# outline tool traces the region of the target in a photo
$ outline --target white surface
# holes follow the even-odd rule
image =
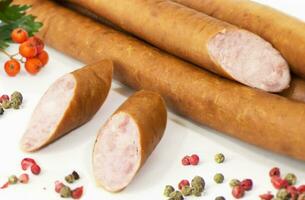
[[[0,183],[4,183],[8,174],[21,174],[20,162],[23,157],[34,157],[42,167],[42,175],[32,177],[29,184],[12,186],[5,190],[0,190],[0,200],[20,199],[27,200],[55,200],[60,198],[54,191],[54,181],[59,179],[63,181],[63,177],[73,170],[78,170],[82,179],[71,187],[85,185],[85,192],[82,199],[89,200],[101,199],[110,200],[124,200],[165,199],[162,195],[163,187],[167,184],[177,185],[179,180],[185,178],[189,179],[198,174],[205,178],[207,185],[203,197],[186,199],[207,199],[212,200],[219,195],[223,195],[228,199],[233,199],[228,183],[231,178],[252,178],[254,182],[254,189],[246,194],[245,199],[258,199],[258,195],[272,189],[268,176],[269,169],[274,166],[280,167],[283,173],[294,172],[300,179],[299,183],[305,183],[305,163],[301,162],[268,152],[236,140],[202,126],[198,126],[191,122],[173,114],[169,114],[169,120],[165,136],[144,167],[128,188],[119,194],[110,194],[95,186],[91,166],[91,153],[97,130],[111,114],[126,98],[132,91],[122,85],[114,83],[111,91],[105,103],[93,119],[88,123],[39,152],[32,154],[26,154],[20,151],[18,144],[33,110],[40,97],[52,82],[63,74],[82,66],[82,64],[52,49],[48,48],[50,55],[50,61],[47,67],[38,75],[34,77],[22,72],[17,78],[8,78],[4,73],[2,67],[0,71],[0,94],[12,92],[18,90],[23,93],[25,101],[20,111],[7,111],[0,119]],[[298,0],[276,0],[264,1],[259,1],[267,3],[305,20],[305,2]],[[197,153],[201,156],[201,163],[195,167],[182,167],[180,161],[183,155]],[[218,165],[213,162],[213,155],[218,152],[223,152],[227,159],[224,164]],[[225,176],[225,183],[217,186],[213,181],[213,177],[216,172],[222,172]],[[0,65],[2,66],[6,58],[1,53],[0,58]],[[8,51],[15,52],[15,46]]]

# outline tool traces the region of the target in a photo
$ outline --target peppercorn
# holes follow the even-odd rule
[[[201,183],[197,182],[193,184],[192,183],[192,188],[197,188],[195,189],[201,192],[203,192],[204,188],[204,187]]]
[[[203,190],[205,186],[205,182],[203,178],[199,176],[196,176],[192,179],[191,184],[192,186],[198,184],[202,185]]]
[[[10,109],[11,107],[11,101],[7,100],[4,100],[2,103],[2,107],[5,109]]]
[[[163,193],[165,195],[163,196],[169,197],[171,193],[175,191],[174,187],[173,187],[170,185],[166,185]]]
[[[295,185],[297,180],[297,178],[295,174],[289,173],[285,176],[285,178],[284,179],[288,181],[289,185]]]
[[[229,184],[231,188],[232,188],[241,184],[241,182],[237,179],[234,179],[230,180]]]
[[[79,180],[80,178],[79,174],[75,171],[73,171],[72,174],[75,180]]]
[[[18,100],[20,103],[21,104],[23,100],[23,97],[21,93],[17,91],[15,91],[15,92],[11,94],[11,100],[15,99],[19,99]]]
[[[0,106],[0,114],[1,116],[4,112],[4,109]]]
[[[276,197],[282,200],[289,200],[290,199],[290,195],[288,191],[285,189],[282,189],[278,190],[278,191],[276,195]]]
[[[222,196],[219,196],[214,199],[216,200],[224,200],[226,199]]]
[[[196,186],[196,185],[192,187],[192,195],[197,196],[195,197],[200,197],[202,194],[203,190],[201,186],[200,185]]]
[[[19,181],[18,180],[17,176],[13,175],[12,175],[8,178],[8,182],[11,184],[15,184]]]
[[[68,198],[71,197],[71,189],[69,187],[65,186],[63,186],[60,191],[60,196],[64,198]]]
[[[219,154],[216,154],[214,158],[216,163],[220,163],[219,164],[224,162],[225,158],[225,156],[221,153],[217,153]]]
[[[169,196],[171,200],[183,200],[184,199],[182,193],[179,191],[176,191],[172,192]]]
[[[223,183],[224,179],[224,178],[223,174],[219,173],[217,173],[216,175],[215,173],[214,180],[217,184],[219,184]]]
[[[191,187],[186,185],[187,186],[183,186],[181,192],[183,195],[184,196],[190,196],[192,193],[192,188]]]
[[[70,183],[70,184],[74,182],[75,180],[73,175],[71,174],[65,177],[66,182]]]

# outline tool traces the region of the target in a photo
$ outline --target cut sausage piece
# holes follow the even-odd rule
[[[167,116],[165,105],[161,96],[156,93],[148,91],[140,91],[131,96],[112,116],[101,129],[98,133],[97,139],[94,147],[93,158],[93,165],[94,175],[98,184],[100,185],[110,192],[117,192],[125,188],[131,181],[157,145],[160,141],[163,135],[166,126]]]
[[[37,150],[50,143],[77,127],[89,121],[91,118],[98,110],[103,103],[107,96],[111,85],[112,73],[113,69],[112,62],[106,60],[95,64],[90,65],[63,76],[52,84],[40,100],[33,113],[27,129],[21,140],[21,147],[23,150],[28,152]]]
[[[251,0],[171,0],[184,5],[216,18],[237,26],[243,28],[256,34],[272,44],[276,49],[280,51],[282,55],[289,63],[292,71],[296,74],[304,78],[305,78],[305,61],[304,57],[305,49],[305,23],[302,21],[270,7]]]
[[[289,86],[290,78],[290,74],[288,65],[278,51],[271,46],[269,42],[252,33],[189,8],[177,3],[167,0],[130,0],[126,1],[118,0],[67,0],[82,6],[105,18],[124,29],[149,42],[160,48],[196,64],[201,67],[228,78],[235,80],[251,87],[258,88],[270,92],[279,92],[285,89]],[[133,15],[137,13],[140,15]]]

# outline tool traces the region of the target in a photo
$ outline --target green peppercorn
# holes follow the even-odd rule
[[[222,196],[219,196],[214,199],[216,200],[224,200],[226,199]]]
[[[203,192],[204,188],[202,184],[198,182],[197,182],[193,184],[192,183],[192,188],[197,188],[195,189],[201,192]]]
[[[169,197],[171,198],[169,199],[176,200],[183,200],[184,199],[182,193],[179,191],[175,191],[171,193],[170,193]]]
[[[187,186],[183,186],[181,191],[184,197],[185,196],[190,196],[192,193],[192,188],[191,187],[186,185]]]
[[[230,187],[234,188],[233,187],[240,185],[241,182],[237,179],[232,179],[232,181],[231,179],[229,183]]]
[[[14,99],[18,99],[18,103],[19,101],[21,105],[22,102],[23,100],[23,97],[21,93],[17,91],[15,91],[15,92],[11,94],[11,99],[13,100]]]
[[[224,179],[224,177],[221,173],[217,173],[216,175],[215,173],[214,180],[217,184],[219,184],[223,183]]]
[[[289,192],[285,189],[280,189],[279,191],[278,189],[278,193],[277,191],[276,197],[282,200],[289,200],[290,198],[291,197]]]
[[[11,184],[15,184],[19,181],[18,180],[17,176],[13,175],[12,175],[8,178],[8,182]]]
[[[4,110],[0,105],[0,115],[3,115],[4,111]]]
[[[163,193],[165,195],[163,196],[169,197],[171,193],[175,191],[174,187],[170,185],[166,185]]]
[[[197,185],[200,184],[202,187],[203,190],[205,186],[205,182],[203,178],[199,176],[195,176],[192,180],[191,183],[192,187],[193,185]]]
[[[18,100],[13,99],[12,101],[11,99],[11,107],[15,109],[19,109],[20,107],[20,102],[19,104]]]
[[[221,153],[217,153],[219,154],[216,154],[214,158],[216,163],[223,163],[225,159],[225,156]]]
[[[60,191],[60,196],[64,198],[68,198],[72,196],[71,195],[72,193],[70,188],[66,186],[63,186]]]
[[[291,185],[295,185],[297,181],[297,178],[295,174],[289,173],[285,176],[285,180],[287,180],[290,186]]]
[[[195,197],[200,197],[202,195],[203,189],[201,187],[193,186],[192,187],[192,195],[197,196]]]
[[[2,107],[5,109],[10,109],[11,107],[11,101],[5,100],[2,102]]]
[[[71,174],[65,177],[66,182],[70,183],[70,184],[74,182],[75,180],[73,175]]]
[[[75,180],[79,180],[80,178],[79,174],[75,171],[73,171],[72,174]]]

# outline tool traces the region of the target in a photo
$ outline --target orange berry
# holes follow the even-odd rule
[[[27,42],[23,42],[19,47],[19,52],[23,57],[28,58],[32,58],[36,56],[37,54],[37,50],[36,46],[32,42],[26,41]]]
[[[42,52],[44,48],[44,42],[39,38],[35,36],[31,37],[27,40],[32,43],[36,46],[37,50],[37,52],[38,54]]]
[[[20,71],[20,64],[17,60],[13,59],[9,60],[5,63],[5,64],[4,68],[6,73],[10,76],[13,77],[17,75]]]
[[[37,58],[32,58],[28,59],[25,63],[25,68],[27,72],[33,75],[37,74],[40,70],[42,66],[42,62]]]
[[[16,43],[21,43],[25,42],[28,38],[28,33],[25,29],[21,28],[17,28],[13,30],[11,34],[11,38],[13,42],[14,41]]]
[[[43,66],[42,67],[46,65],[49,59],[48,53],[47,52],[43,50],[40,54],[38,54],[37,58],[42,62]]]

